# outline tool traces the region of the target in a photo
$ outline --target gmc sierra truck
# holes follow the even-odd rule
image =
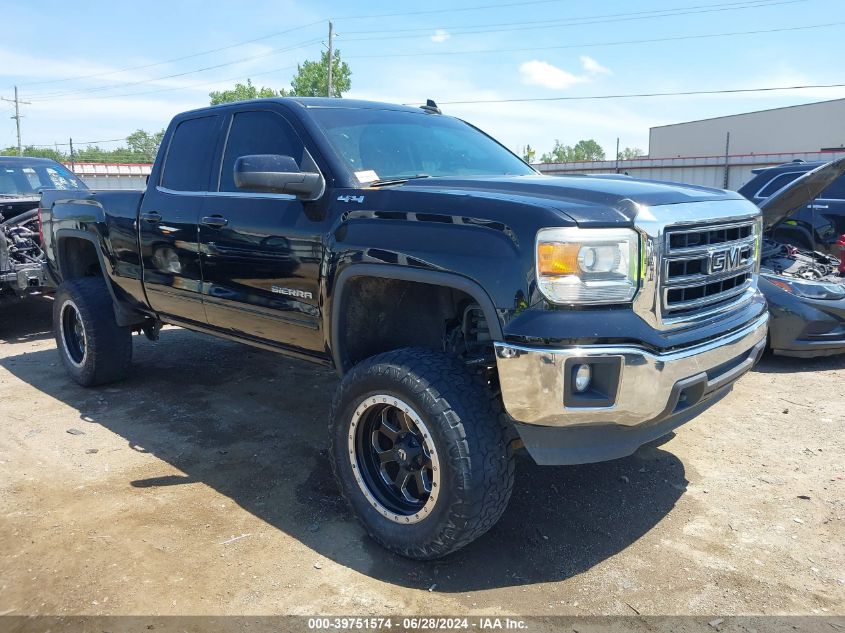
[[[543,177],[495,140],[462,120],[443,115],[433,102],[418,108],[342,99],[285,98],[233,103],[180,114],[169,124],[145,191],[46,191],[40,204],[48,276],[58,286],[54,304],[54,330],[60,357],[73,379],[87,387],[118,380],[130,370],[133,331],[157,340],[162,324],[173,324],[334,367],[342,377],[330,411],[330,452],[339,489],[372,537],[391,550],[416,559],[437,558],[464,546],[493,526],[506,508],[514,478],[513,450],[524,447],[538,464],[577,464],[621,458],[690,420],[722,398],[757,361],[765,345],[768,315],[757,285],[762,224],[758,207],[733,192],[616,177]]]

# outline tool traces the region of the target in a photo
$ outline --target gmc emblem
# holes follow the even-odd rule
[[[718,251],[710,251],[707,262],[708,274],[725,273],[737,269],[742,263],[742,247],[738,246],[733,246],[727,249]]]

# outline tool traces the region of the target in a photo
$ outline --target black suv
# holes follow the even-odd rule
[[[821,251],[830,255],[838,256],[839,252],[836,243],[841,235],[845,234],[845,175],[836,180],[821,193],[819,197],[797,210],[789,217],[773,228],[772,237],[777,241],[787,243],[804,249]],[[765,200],[803,175],[825,164],[824,162],[808,162],[798,160],[773,167],[754,169],[755,177],[738,190],[740,194],[759,205]]]

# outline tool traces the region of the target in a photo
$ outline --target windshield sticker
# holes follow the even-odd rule
[[[361,184],[365,184],[377,181],[379,178],[377,174],[374,170],[365,170],[361,171],[356,171],[355,174],[356,177]]]

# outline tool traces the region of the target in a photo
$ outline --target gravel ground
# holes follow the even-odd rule
[[[49,330],[49,298],[0,309],[0,615],[266,614],[669,615],[844,615],[845,604],[845,356],[811,361],[768,357],[722,401],[663,442],[611,463],[569,467],[538,467],[526,456],[520,456],[513,499],[501,522],[487,536],[443,561],[421,564],[390,555],[369,540],[339,500],[327,460],[326,416],[337,378],[332,372],[259,350],[173,328],[165,329],[158,344],[137,336],[134,375],[119,385],[87,391],[70,382],[60,365]]]

